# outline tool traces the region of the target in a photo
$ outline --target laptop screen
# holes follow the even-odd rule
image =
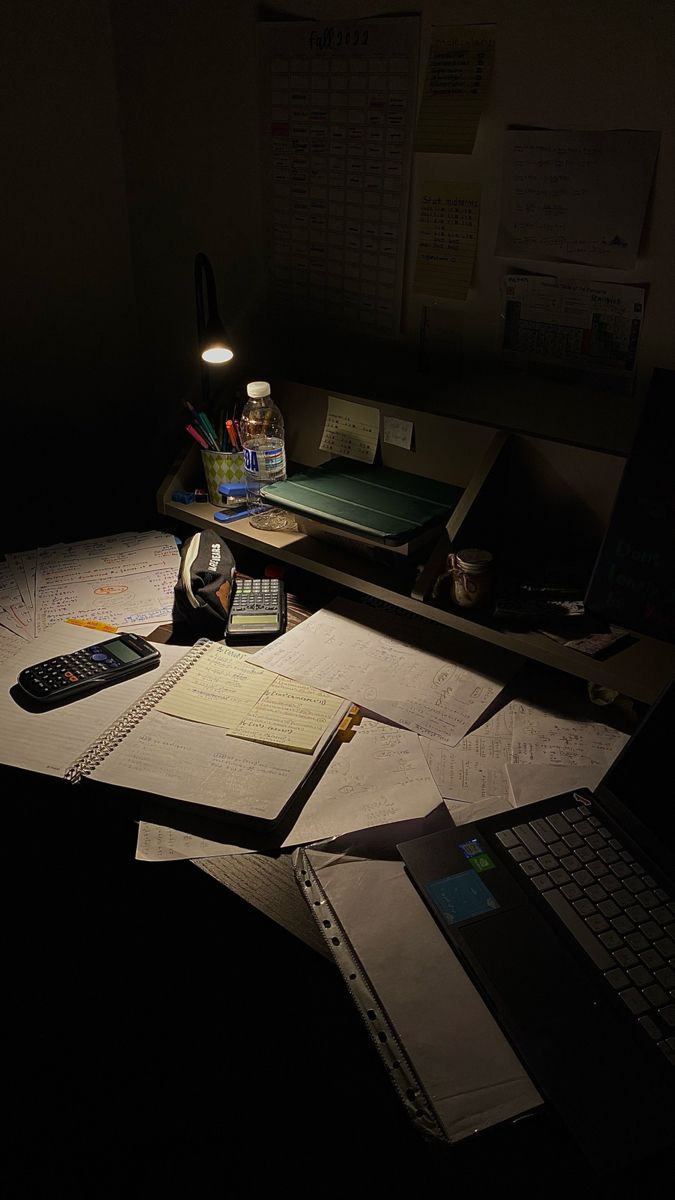
[[[654,856],[671,872],[675,867],[675,679],[664,690],[645,716],[635,732],[604,778],[602,787],[610,790],[613,798],[620,806],[634,817],[648,834]]]

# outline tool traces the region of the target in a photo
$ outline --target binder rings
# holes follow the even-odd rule
[[[414,1124],[430,1137],[453,1143],[499,1122],[512,1120],[542,1104],[540,1096],[474,986],[408,880],[395,847],[396,840],[435,831],[452,824],[446,809],[440,808],[423,820],[402,822],[297,850],[293,859],[297,882],[370,1034],[390,1078]]]

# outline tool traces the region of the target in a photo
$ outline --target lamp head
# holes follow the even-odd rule
[[[212,267],[208,258],[202,252],[195,256],[195,286],[198,340],[201,359],[209,365],[219,365],[231,361],[234,355],[218,312],[215,280]]]

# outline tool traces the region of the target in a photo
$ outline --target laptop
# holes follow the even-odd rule
[[[675,686],[674,680],[650,709],[596,790],[571,792],[464,826],[398,844],[407,872],[453,948],[476,983],[543,1097],[554,1106],[593,1165],[605,1171],[656,1153],[675,1141]]]

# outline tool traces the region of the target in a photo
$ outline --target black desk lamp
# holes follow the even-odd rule
[[[202,406],[204,410],[208,410],[210,394],[209,365],[220,365],[230,361],[235,356],[229,345],[225,329],[218,312],[216,288],[213,270],[210,261],[204,253],[198,253],[195,258],[195,288],[198,342],[199,346],[201,370]]]

